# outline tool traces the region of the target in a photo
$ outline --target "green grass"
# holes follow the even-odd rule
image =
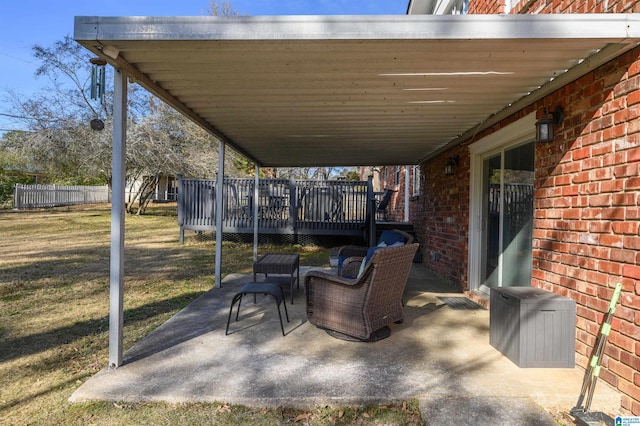
[[[45,424],[86,425],[173,424],[267,425],[284,424],[333,425],[372,424],[407,425],[422,424],[416,402],[410,401],[402,406],[376,406],[361,408],[319,408],[308,411],[286,409],[270,410],[228,405],[223,402],[212,404],[127,404],[99,403],[70,404],[67,399],[83,382],[106,366],[108,361],[108,329],[110,212],[108,206],[89,206],[26,211],[0,210],[0,365],[0,424],[16,425]],[[128,348],[213,286],[215,242],[189,236],[183,245],[179,244],[175,205],[160,205],[151,207],[148,215],[126,217],[126,273],[124,347]],[[224,242],[222,274],[251,272],[253,245]],[[287,245],[278,247],[261,245],[261,251],[297,252],[303,265],[328,265],[328,249]]]

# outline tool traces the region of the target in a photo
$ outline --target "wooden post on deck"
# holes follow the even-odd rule
[[[289,182],[289,225],[293,233],[294,241],[297,237],[297,231],[296,227],[297,219],[297,198],[296,183],[295,178],[291,175]]]

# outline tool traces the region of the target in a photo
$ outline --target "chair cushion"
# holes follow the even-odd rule
[[[364,258],[362,262],[358,273],[357,278],[360,278],[367,264],[377,250],[395,247],[403,246],[405,242],[399,241],[391,244],[387,246],[375,246],[368,249],[366,257]],[[395,234],[398,235],[400,234]]]
[[[344,262],[348,257],[349,256],[341,255],[339,256],[338,257],[338,268],[337,266],[338,275],[340,275],[342,271],[342,267]]]
[[[403,236],[391,230],[387,230],[383,231],[378,241],[378,244],[385,242],[386,246],[390,246],[395,243],[399,242],[404,243],[405,241]]]
[[[362,275],[368,261],[373,255],[374,252],[379,249],[385,248],[387,247],[380,247],[376,246],[370,248],[367,253],[367,256],[362,260],[359,271],[358,270],[357,278],[360,278]]]

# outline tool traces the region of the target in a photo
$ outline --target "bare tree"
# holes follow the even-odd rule
[[[89,96],[92,54],[67,37],[49,47],[34,46],[34,56],[42,63],[35,74],[41,78],[48,78],[50,83],[45,90],[28,97],[8,90],[3,96],[12,113],[29,130],[12,139],[12,153],[20,155],[23,161],[49,176],[50,180],[57,183],[88,184],[111,183],[112,129],[112,70],[107,66],[105,98],[95,101]],[[192,177],[209,178],[216,176],[218,142],[215,138],[138,86],[132,83],[129,90],[128,105],[129,109],[126,164],[129,199],[127,213],[143,213],[154,192],[153,188],[160,175],[181,174]],[[104,131],[93,131],[88,124],[94,118],[101,118],[105,123]],[[226,156],[231,164],[238,158],[238,154],[229,149]]]
[[[238,16],[239,12],[234,9],[229,1],[224,1],[220,3],[217,1],[210,1],[208,7],[205,11],[206,14],[213,16],[219,16],[223,17],[234,16]]]
[[[35,76],[48,79],[49,84],[46,89],[28,97],[8,90],[4,95],[5,103],[27,130],[11,140],[11,151],[13,156],[19,155],[23,164],[28,164],[49,176],[50,180],[57,183],[82,184],[111,184],[113,69],[106,67],[106,86],[104,98],[95,100],[89,96],[91,79],[92,55],[68,36],[48,47],[37,45],[33,48],[34,56],[40,63]],[[218,140],[134,83],[128,89],[128,126],[126,164],[129,199],[127,205],[127,213],[143,213],[154,192],[155,185],[161,175],[181,174],[197,178],[214,178],[217,174]],[[340,170],[329,168],[270,169],[261,170],[265,177],[291,177],[326,180],[334,177]],[[232,150],[226,150],[226,162],[233,166],[226,169],[225,174],[235,176],[253,176],[253,168],[248,160]],[[239,16],[228,1],[222,2],[211,1],[206,13],[224,17]],[[105,122],[104,131],[93,131],[89,125],[90,121],[97,118]]]

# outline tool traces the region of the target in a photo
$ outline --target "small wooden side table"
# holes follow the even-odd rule
[[[259,272],[265,274],[265,279],[270,282],[274,282],[280,285],[285,284],[284,290],[288,290],[291,294],[291,304],[293,304],[294,292],[294,286],[297,281],[297,288],[299,289],[300,280],[299,273],[299,254],[282,254],[268,253],[261,256],[253,265],[253,280],[256,281],[256,276]],[[270,273],[272,275],[286,275],[286,277],[269,277]]]

